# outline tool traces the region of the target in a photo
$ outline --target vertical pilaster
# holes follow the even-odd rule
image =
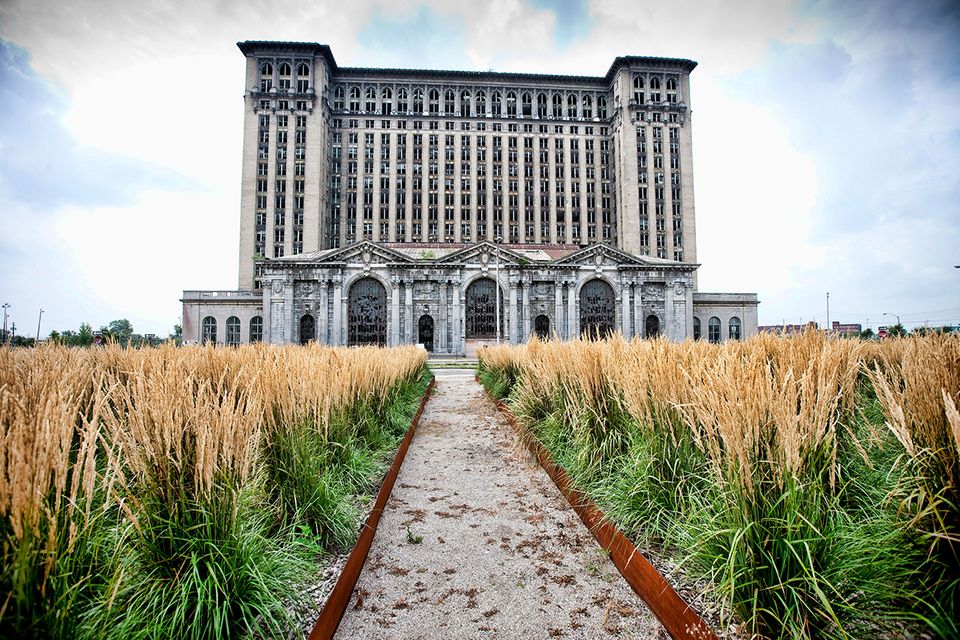
[[[530,334],[530,282],[524,281],[519,284],[522,288],[522,297],[523,305],[522,322],[519,333],[521,342],[526,342]]]
[[[317,300],[317,311],[316,315],[317,325],[317,341],[322,344],[327,344],[329,340],[328,335],[328,313],[327,296],[328,292],[326,279],[324,278],[315,285],[318,291]]]
[[[402,344],[402,338],[400,334],[400,280],[398,276],[391,276],[391,282],[392,286],[391,293],[391,332],[389,344],[396,346]]]
[[[621,332],[624,338],[629,340],[633,335],[634,329],[630,322],[630,284],[626,276],[622,276],[620,282],[622,316],[621,325]]]
[[[407,337],[407,342],[411,344],[416,344],[416,340],[414,330],[416,323],[414,316],[413,303],[413,280],[409,279],[406,283],[405,290],[405,306]]]
[[[567,331],[567,338],[571,340],[575,338],[578,334],[577,310],[578,304],[576,286],[576,280],[571,279],[567,281],[568,300],[567,309],[568,316]]]
[[[343,345],[342,336],[342,326],[344,322],[343,313],[343,279],[342,275],[338,275],[333,278],[334,291],[333,294],[333,312],[334,318],[333,329],[333,333],[330,341],[333,346]]]
[[[517,310],[518,294],[517,289],[518,283],[514,277],[509,277],[509,316],[510,320],[509,333],[509,338],[510,344],[518,344],[518,308]]]
[[[645,337],[645,324],[642,307],[642,283],[638,281],[635,285],[634,308],[634,314],[636,326],[636,335],[640,337]]]
[[[458,277],[453,279],[451,284],[453,297],[452,304],[453,308],[452,312],[453,316],[453,347],[450,352],[457,354],[464,354],[464,347],[462,323],[462,316],[460,296],[460,279]]]
[[[560,279],[556,279],[554,284],[555,290],[555,305],[554,322],[552,330],[561,340],[564,336],[563,327],[563,283]]]

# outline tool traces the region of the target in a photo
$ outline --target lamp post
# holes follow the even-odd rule
[[[45,311],[41,308],[39,312],[37,331],[36,344],[39,345],[40,341],[40,331],[42,316],[44,312]]]
[[[893,313],[885,312],[884,311],[883,315],[888,315],[896,318],[898,326],[899,325],[901,325],[900,319],[899,315]]]
[[[500,319],[500,284],[499,277],[500,273],[499,256],[499,248],[502,238],[498,236],[495,240],[496,245],[496,260],[495,267],[496,271],[495,296],[495,316],[496,338],[496,344],[500,346],[500,336],[501,332]]]
[[[9,303],[5,303],[2,305],[3,313],[3,342],[8,344],[7,321],[8,316],[7,311],[11,305]]]

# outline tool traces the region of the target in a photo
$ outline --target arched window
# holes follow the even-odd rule
[[[466,291],[465,300],[465,335],[467,339],[482,338],[496,338],[496,317],[497,299],[493,296],[497,295],[497,287],[493,279],[485,278],[480,278],[469,285]],[[500,321],[501,334],[503,330],[503,316],[504,312],[502,296],[500,291]]]
[[[548,113],[548,102],[546,94],[540,92],[537,97],[537,113],[538,117],[543,118],[547,117]]]
[[[601,119],[605,119],[608,117],[607,106],[607,99],[603,96],[599,96],[597,102],[598,117]]]
[[[361,93],[359,87],[350,87],[350,94],[349,109],[352,111],[360,111],[360,99]]]
[[[658,337],[660,332],[660,324],[659,319],[655,314],[651,314],[646,318],[645,325],[645,337],[650,339]]]
[[[334,90],[334,110],[344,110],[344,102],[345,94],[343,86],[337,86]]]
[[[721,339],[721,321],[716,317],[711,317],[708,322],[708,341],[711,343],[719,343]]]
[[[312,315],[307,314],[300,318],[300,344],[305,345],[316,339],[316,320]]]
[[[567,116],[570,118],[574,118],[578,117],[578,100],[576,95],[572,94],[568,96],[567,105]]]
[[[418,343],[423,345],[425,350],[432,353],[434,349],[434,323],[433,318],[429,315],[422,315],[418,321]]]
[[[405,88],[400,88],[397,93],[397,109],[398,113],[405,113],[410,111],[408,92]]]
[[[392,106],[393,94],[391,88],[384,88],[382,92],[381,107],[382,113],[385,115],[390,115],[392,112]]]
[[[693,340],[700,340],[702,336],[701,327],[701,320],[697,317],[693,317]]]
[[[661,102],[661,83],[660,79],[655,77],[651,79],[650,84],[650,96],[651,102],[656,104]]]
[[[506,96],[506,101],[507,117],[515,117],[517,114],[517,95],[513,92],[508,92]]]
[[[424,102],[423,89],[418,88],[413,91],[413,112],[416,114],[422,114],[424,107]]]
[[[492,93],[491,100],[491,112],[493,116],[502,116],[502,95],[496,91]]]
[[[528,117],[532,116],[532,96],[529,92],[522,93],[522,110],[521,112],[524,117]]]
[[[592,118],[593,108],[593,101],[591,96],[587,95],[583,97],[583,108],[582,112],[584,118]]]
[[[384,287],[377,279],[370,277],[358,279],[350,288],[348,310],[348,345],[362,345],[369,344],[386,345],[387,310],[386,303],[386,291]]]
[[[485,92],[481,90],[477,92],[476,97],[476,107],[478,116],[482,116],[487,113],[486,104],[486,96]]]
[[[232,346],[238,346],[240,343],[240,321],[238,317],[234,316],[230,316],[226,322],[225,344]]]
[[[471,100],[470,91],[465,90],[460,93],[460,105],[461,115],[465,117],[471,117],[473,114],[471,106]]]
[[[215,318],[211,316],[206,316],[202,322],[202,336],[201,343],[205,344],[209,343],[216,344],[217,340],[217,322]]]
[[[730,318],[728,325],[729,331],[729,339],[738,341],[742,339],[742,327],[741,320],[736,316]]]
[[[670,103],[677,103],[677,81],[673,78],[668,79],[666,84],[667,96],[667,101]]]
[[[250,320],[249,327],[249,342],[254,343],[261,342],[263,338],[263,320],[261,316],[255,316]]]
[[[558,118],[562,117],[562,111],[563,99],[561,94],[554,94],[552,99],[553,111],[553,117]]]
[[[429,97],[429,113],[432,115],[438,115],[439,113],[440,91],[436,88],[431,88],[428,95]]]
[[[615,326],[615,295],[611,286],[603,280],[595,279],[584,284],[580,292],[580,335],[592,338],[603,338],[614,332]]]
[[[296,89],[298,93],[307,93],[309,86],[309,68],[307,64],[303,63],[299,63],[296,67],[297,85]]]
[[[645,91],[644,80],[642,76],[636,76],[634,79],[634,101],[639,105],[643,105],[645,101]]]
[[[273,85],[273,66],[269,63],[263,63],[260,67],[260,92],[267,92],[271,90]]]
[[[534,332],[536,336],[542,339],[549,339],[550,335],[550,322],[548,316],[541,314],[536,317],[534,323]]]
[[[444,112],[446,115],[450,115],[454,114],[456,110],[455,105],[455,93],[452,89],[448,89],[445,93],[444,98]]]
[[[290,89],[291,81],[291,65],[285,62],[280,64],[278,68],[279,76],[279,91],[287,91]]]
[[[368,87],[365,94],[366,101],[365,108],[366,112],[372,112],[376,111],[376,90],[372,87]]]

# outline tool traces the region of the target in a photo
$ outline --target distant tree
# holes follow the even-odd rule
[[[175,324],[173,327],[173,332],[169,335],[168,339],[172,340],[177,346],[180,346],[182,342],[182,324]]]
[[[92,328],[89,323],[81,323],[79,330],[76,334],[75,341],[73,346],[88,346],[92,345],[94,336]]]
[[[874,339],[875,335],[872,329],[868,327],[862,331],[858,334],[860,338],[865,340]]]
[[[133,334],[134,330],[132,324],[126,319],[120,319],[109,322],[109,328],[108,326],[111,336],[118,340],[122,346],[126,344]]]
[[[55,343],[61,343],[62,339],[61,335],[58,331],[54,330],[49,334],[47,339]]]
[[[908,335],[906,330],[902,324],[898,323],[887,328],[887,332],[890,337],[903,337]]]

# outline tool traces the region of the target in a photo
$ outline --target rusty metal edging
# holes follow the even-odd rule
[[[586,495],[574,488],[572,480],[565,470],[554,462],[550,454],[536,438],[525,436],[528,448],[602,547],[610,552],[610,556],[618,570],[634,591],[642,598],[674,640],[718,640],[715,633],[683,599],[657,570],[615,525],[610,522],[596,504]],[[529,434],[517,423],[516,418],[507,404],[486,393],[521,436]]]
[[[436,378],[432,377],[421,399],[419,406],[399,447],[392,463],[382,483],[374,505],[352,550],[309,636],[309,640],[331,640],[335,634],[349,602],[371,546],[382,512],[389,497],[427,401],[435,385]]]

